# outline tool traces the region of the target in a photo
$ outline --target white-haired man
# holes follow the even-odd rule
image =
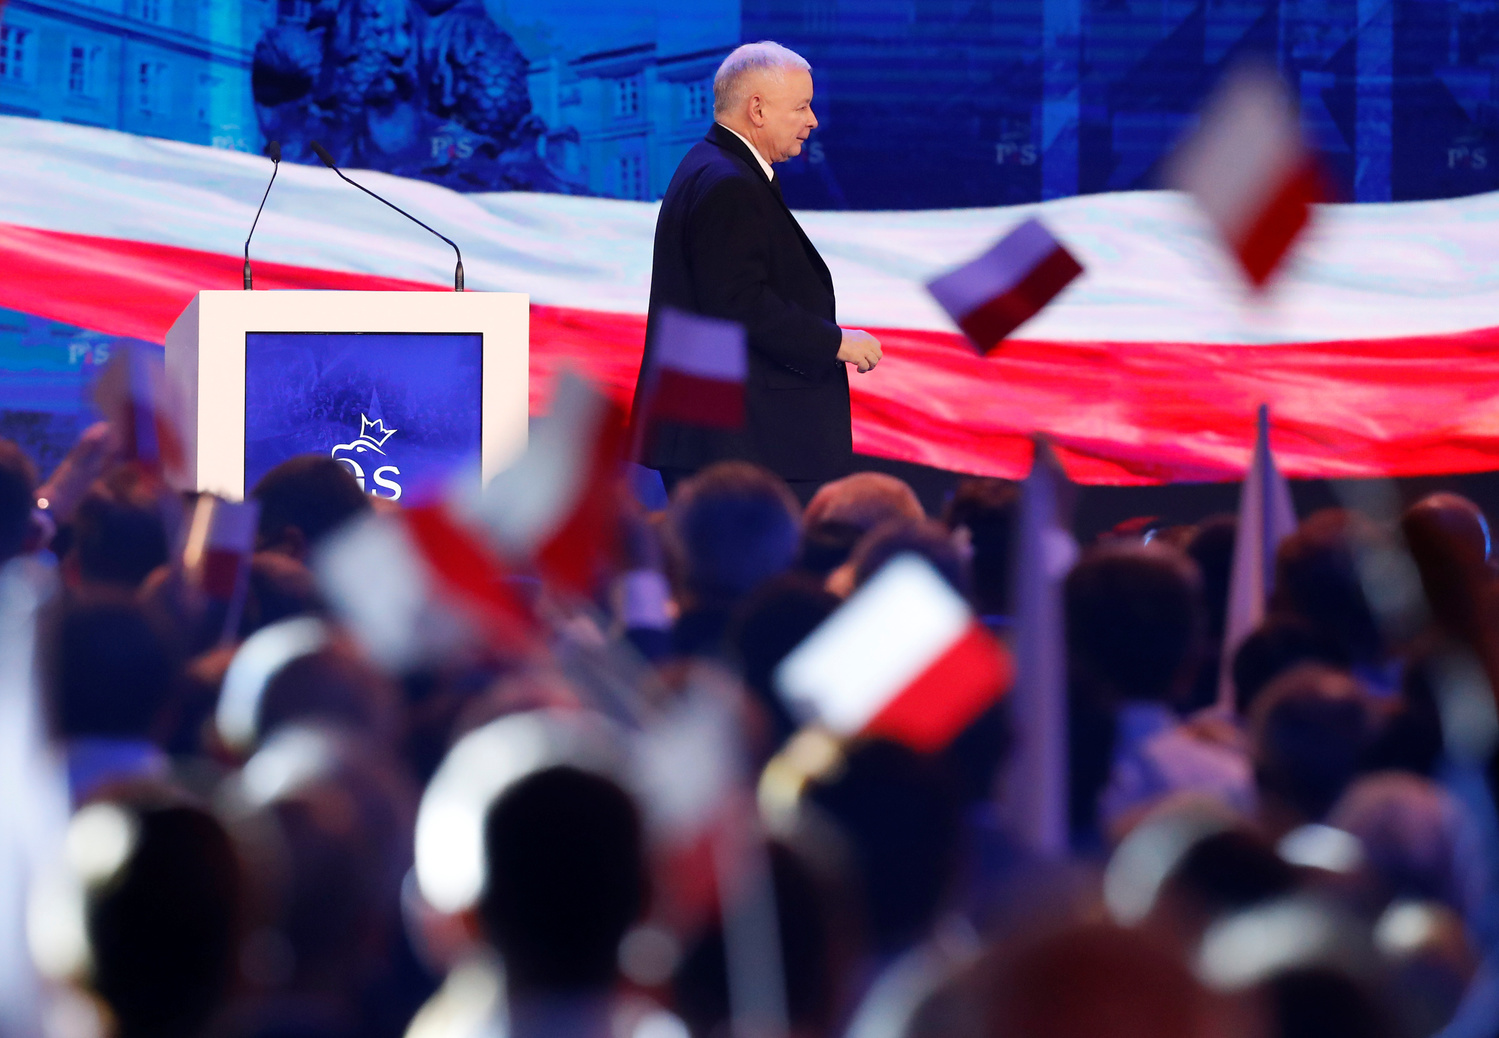
[[[753,460],[784,477],[804,503],[822,483],[846,474],[853,464],[847,365],[869,372],[882,357],[879,342],[867,332],[841,329],[836,322],[834,286],[828,269],[784,202],[772,165],[795,157],[818,122],[812,110],[813,84],[808,62],[784,46],[764,40],[738,47],[723,62],[714,78],[715,124],[682,160],[664,196],[656,229],[644,372],[649,368],[653,329],[664,306],[739,322],[747,329],[749,350],[745,428],[740,434],[664,422],[654,427],[640,460],[661,472],[668,486],[715,461],[730,458]]]

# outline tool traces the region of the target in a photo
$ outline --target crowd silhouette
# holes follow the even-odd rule
[[[259,527],[233,606],[195,594],[182,563],[182,522],[193,496],[167,491],[98,425],[44,483],[15,444],[0,443],[0,542],[8,585],[37,588],[35,681],[5,695],[33,695],[68,806],[57,843],[76,897],[50,900],[32,883],[31,936],[39,1033],[147,1038],[1075,1038],[1479,1036],[1499,1032],[1493,680],[1499,676],[1499,589],[1483,513],[1457,494],[1434,494],[1391,516],[1331,508],[1306,517],[1278,549],[1267,618],[1223,660],[1235,520],[1221,515],[1166,530],[1120,528],[1082,548],[1061,583],[1066,684],[1066,854],[1039,851],[1014,825],[1012,760],[1023,737],[1003,695],[937,752],[811,726],[778,690],[777,666],[895,557],[924,558],[1002,642],[1013,629],[1020,490],[1002,479],[963,479],[937,518],[895,477],[864,472],[825,486],[804,510],[778,477],[747,463],[720,463],[679,484],[663,512],[647,513],[618,483],[608,559],[591,596],[562,597],[541,572],[518,566],[504,580],[536,624],[523,638],[455,637],[415,665],[390,667],[327,599],[317,566],[330,539],[397,506],[366,497],[339,462],[310,456],[287,461],[253,487]],[[390,592],[373,559],[369,594]]]

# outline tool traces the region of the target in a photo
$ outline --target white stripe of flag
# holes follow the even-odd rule
[[[1009,658],[997,641],[979,624],[967,604],[927,561],[911,553],[893,558],[783,661],[774,677],[787,704],[805,720],[820,722],[839,735],[867,734],[891,737],[924,752],[942,748],[1009,686],[1012,670]]]

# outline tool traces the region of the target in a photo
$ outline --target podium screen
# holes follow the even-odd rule
[[[452,478],[471,475],[476,485],[480,477],[483,335],[478,333],[360,333],[246,332],[245,489],[247,493],[265,473],[284,460],[304,453],[327,454],[348,466],[368,494],[404,500],[445,486]]]

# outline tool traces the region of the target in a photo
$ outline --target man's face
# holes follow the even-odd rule
[[[780,83],[768,75],[763,75],[755,92],[760,96],[760,113],[765,123],[759,128],[767,159],[771,162],[782,162],[800,154],[803,144],[818,122],[812,110],[813,82],[809,70],[785,69]]]

